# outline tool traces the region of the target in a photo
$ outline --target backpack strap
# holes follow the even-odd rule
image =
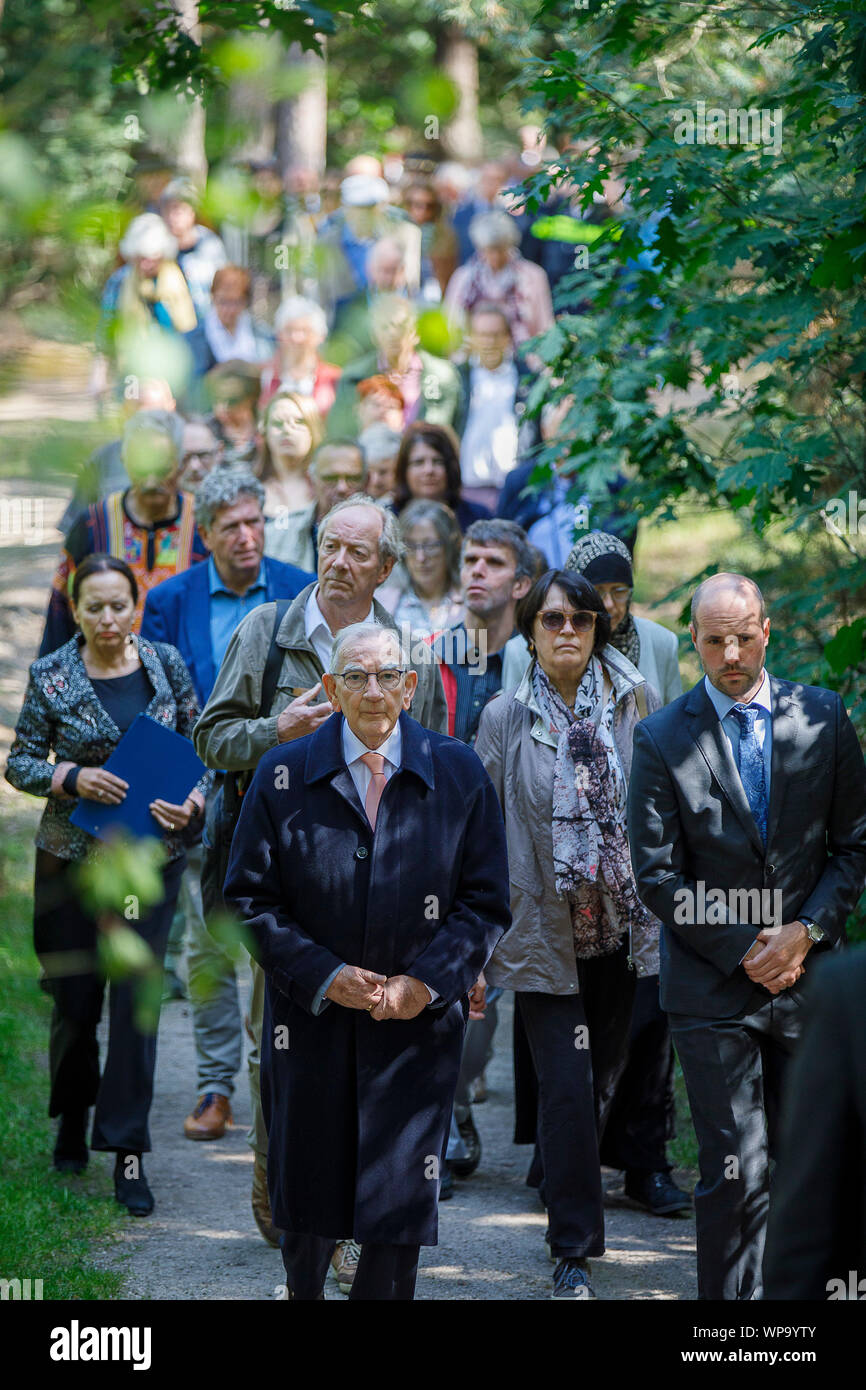
[[[284,657],[283,649],[277,645],[277,634],[287,611],[291,604],[292,599],[277,599],[275,605],[275,613],[269,650],[263,672],[259,717],[266,717],[273,702]]]

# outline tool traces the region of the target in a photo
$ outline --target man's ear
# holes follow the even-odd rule
[[[199,526],[198,528],[199,534],[208,552],[212,554],[213,548],[210,537],[211,535],[210,530]]]
[[[342,709],[339,702],[336,679],[331,673],[324,673],[322,677],[322,684],[326,695],[331,705],[333,710],[338,712]]]
[[[411,702],[417,688],[418,680],[418,675],[415,670],[411,670],[406,673],[404,682],[403,705],[406,710],[410,709]]]
[[[377,587],[384,583],[394,568],[395,562],[395,558],[392,556],[382,563],[379,573],[379,578],[377,582]]]
[[[697,635],[695,625],[692,623],[690,623],[689,630],[694,647],[697,649]]]
[[[528,576],[523,576],[518,579],[516,579],[512,587],[512,597],[514,601],[518,601],[524,597],[529,591],[532,586],[532,579]]]

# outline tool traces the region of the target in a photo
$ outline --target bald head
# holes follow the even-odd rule
[[[694,594],[691,603],[691,627],[697,631],[699,610],[704,601],[712,602],[723,597],[739,597],[747,602],[755,604],[759,622],[763,624],[766,617],[766,609],[762,593],[756,583],[748,577],[730,572],[722,572],[708,578],[699,585]]]
[[[692,603],[691,635],[708,679],[715,688],[735,701],[749,702],[760,688],[764,677],[764,662],[770,627],[760,589],[752,580],[738,574],[722,573],[707,579],[696,591]]]

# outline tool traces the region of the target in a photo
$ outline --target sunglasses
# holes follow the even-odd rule
[[[574,632],[588,632],[594,628],[597,613],[589,611],[577,611],[566,613],[560,610],[542,610],[537,614],[544,629],[550,632],[559,632],[564,626],[566,619],[570,620]]]

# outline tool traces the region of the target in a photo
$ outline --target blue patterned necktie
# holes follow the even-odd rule
[[[756,703],[745,706],[735,705],[732,711],[737,718],[740,726],[740,734],[738,758],[740,776],[752,814],[765,847],[767,838],[768,799],[763,754],[757,740],[755,727],[760,708]]]

